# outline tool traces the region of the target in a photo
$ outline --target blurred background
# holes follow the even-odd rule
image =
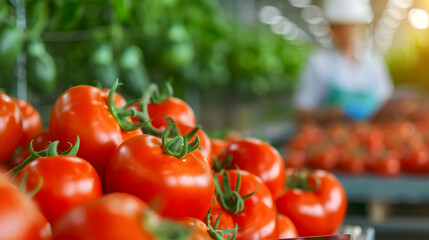
[[[38,109],[47,128],[50,111],[55,99],[66,89],[77,84],[87,84],[109,88],[117,77],[125,84],[119,90],[129,99],[140,96],[142,88],[149,82],[172,81],[176,96],[186,100],[193,108],[199,121],[211,136],[222,136],[230,130],[237,130],[246,136],[258,136],[269,141],[281,150],[284,142],[296,131],[291,100],[301,70],[313,50],[333,47],[332,34],[320,0],[112,0],[108,1],[22,0],[0,0],[0,87],[13,97],[26,99]],[[357,39],[360,46],[376,51],[384,56],[398,95],[425,97],[429,88],[429,68],[427,64],[429,60],[429,0],[372,0],[371,4],[374,12],[374,17],[365,33]],[[429,200],[429,179],[401,177],[394,180],[374,179],[365,176],[357,180],[342,176],[349,194],[351,205],[346,223],[375,227],[377,239],[429,239],[429,211],[426,205]],[[407,193],[401,192],[397,186],[409,189]],[[412,238],[404,238],[408,234],[412,234]]]

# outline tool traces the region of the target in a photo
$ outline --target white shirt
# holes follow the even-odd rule
[[[390,98],[393,92],[393,85],[389,74],[382,58],[374,54],[366,53],[359,56],[357,62],[349,59],[343,56],[336,50],[319,50],[312,55],[309,61],[301,74],[300,81],[293,100],[296,108],[307,110],[314,110],[323,104],[328,91],[329,82],[333,75],[335,75],[336,82],[334,83],[339,89],[347,91],[367,91],[372,88],[376,98],[381,105]]]

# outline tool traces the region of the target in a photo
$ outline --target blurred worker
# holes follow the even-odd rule
[[[297,110],[298,119],[302,121],[306,120],[322,122],[349,119],[363,120],[371,117],[391,96],[393,92],[393,86],[388,72],[382,57],[370,52],[358,48],[357,37],[366,31],[366,25],[372,21],[373,15],[370,4],[368,0],[324,0],[324,8],[327,18],[330,22],[335,48],[328,50],[319,50],[312,55],[301,76],[300,83],[294,97],[294,104]]]

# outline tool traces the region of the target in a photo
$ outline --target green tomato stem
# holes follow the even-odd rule
[[[174,156],[180,159],[186,156],[187,154],[192,152],[199,148],[200,142],[199,136],[196,133],[200,127],[200,126],[195,127],[190,133],[183,137],[172,131],[176,127],[174,121],[172,122],[167,118],[166,118],[169,123],[168,127],[166,129],[163,133],[161,137],[163,149],[164,153]],[[195,139],[190,144],[189,141],[195,135]]]
[[[243,211],[244,207],[244,200],[250,197],[256,193],[257,189],[253,192],[245,196],[242,196],[238,193],[241,181],[241,176],[239,172],[238,173],[237,179],[234,190],[230,190],[230,180],[225,170],[220,171],[223,175],[223,190],[214,173],[213,174],[213,178],[214,180],[216,193],[221,204],[224,209],[232,215],[235,215]]]
[[[31,155],[20,164],[7,172],[8,173],[12,173],[10,174],[15,175],[17,174],[28,164],[34,160],[42,157],[63,156],[76,156],[77,153],[80,145],[80,139],[77,135],[76,140],[74,147],[71,143],[67,143],[70,145],[70,148],[63,152],[64,153],[58,154],[57,146],[58,148],[59,141],[56,141],[50,144],[46,149],[36,152],[33,147],[33,140],[29,143],[29,148]]]

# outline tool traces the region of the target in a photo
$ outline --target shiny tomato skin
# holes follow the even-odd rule
[[[228,229],[233,229],[235,226],[234,217],[230,214],[224,209],[222,207],[219,203],[219,201],[215,201],[213,204],[211,213],[212,217],[210,218],[210,222],[213,227],[214,224],[216,219],[220,216],[220,219],[218,228],[219,230]],[[228,235],[224,235],[225,238]]]
[[[216,216],[210,219],[213,224],[218,215],[222,213],[219,229],[226,229],[234,228],[236,223],[240,229],[237,232],[236,240],[269,239],[278,238],[278,231],[276,223],[276,210],[271,193],[261,179],[255,175],[242,170],[228,170],[227,173],[229,177],[231,189],[234,189],[237,181],[238,173],[240,173],[241,180],[241,184],[239,188],[238,193],[242,196],[248,195],[256,190],[256,193],[244,201],[244,209],[235,215],[232,215],[225,211],[220,204],[213,204],[212,212],[214,216]],[[223,174],[216,173],[216,176],[222,188],[223,188]],[[234,224],[231,226],[230,218],[232,218]],[[218,197],[215,202],[219,202]]]
[[[182,122],[191,126],[196,127],[196,118],[194,113],[191,107],[187,103],[180,99],[175,97],[171,97],[166,100],[158,104],[150,103],[147,108],[148,110],[148,114],[152,122],[151,122],[154,127],[157,128],[164,126],[165,116],[172,118],[172,120],[178,122]]]
[[[212,239],[208,232],[208,228],[206,224],[200,220],[195,218],[189,217],[186,218],[178,219],[178,223],[180,223],[191,230],[192,232],[191,237],[190,235],[189,240],[212,240]]]
[[[22,116],[21,112],[19,108],[11,97],[4,93],[0,91],[0,144],[1,148],[0,155],[0,164],[6,162],[12,155],[19,144],[23,133],[22,124]]]
[[[42,129],[42,120],[40,115],[38,111],[28,102],[24,100],[20,99],[15,99],[15,102],[18,106],[19,107],[22,114],[22,120],[23,132],[20,143],[21,146],[26,147],[29,143]]]
[[[301,190],[302,189],[285,189],[276,201],[276,205],[279,213],[283,214],[289,217],[295,225],[300,237],[301,236],[308,236],[329,235],[333,234],[342,225],[347,209],[347,200],[344,188],[335,176],[323,170],[316,170],[311,173],[312,177],[320,178],[320,185],[314,192]],[[287,177],[291,174],[292,170],[288,170]]]
[[[298,189],[291,189],[286,192],[277,199],[276,203],[279,213],[289,216],[294,223],[300,236],[311,236],[331,234],[331,233],[327,231],[328,225],[330,224],[326,219],[326,213],[321,202],[315,194]]]
[[[45,157],[34,160],[23,168],[19,173],[17,178],[19,182],[26,173],[28,177],[26,186],[27,192],[36,188],[40,181],[39,176],[43,178],[43,184],[40,190],[35,194],[33,198],[50,223],[54,223],[60,216],[73,207],[87,203],[101,197],[102,193],[101,182],[94,168],[87,162],[79,157],[67,156],[57,156],[53,157]]]
[[[277,224],[278,228],[279,238],[283,239],[284,238],[294,238],[298,237],[298,233],[294,224],[290,218],[282,214],[278,214],[277,217]]]
[[[82,85],[68,89],[58,98],[53,107],[50,118],[49,127],[49,132],[51,141],[60,140],[59,149],[64,150],[70,146],[66,142],[74,143],[78,134],[81,142],[77,156],[87,160],[97,171],[101,179],[103,179],[106,165],[113,151],[125,140],[131,137],[142,134],[140,129],[129,132],[122,131],[116,121],[107,108],[108,98],[108,91],[90,86]],[[123,106],[124,102],[122,97],[118,93],[115,96],[115,103],[118,107]]]
[[[219,155],[219,159],[221,160],[225,159],[228,155],[232,155],[232,162],[231,166],[237,166],[241,169],[254,174],[262,179],[272,194],[274,199],[278,196],[283,186],[285,178],[285,166],[282,158],[277,150],[269,144],[258,139],[252,138],[243,138],[233,142]]]
[[[47,148],[50,144],[49,139],[49,133],[47,129],[45,129],[37,134],[32,140],[33,140],[32,145],[33,149],[37,152]],[[8,162],[8,168],[13,168],[21,163],[28,157],[31,155],[29,148],[29,146],[28,146],[24,148],[20,152],[12,157]]]
[[[212,156],[212,150],[210,139],[203,129],[199,128],[196,133],[199,137],[200,141],[200,145],[199,150],[206,159],[211,167],[213,163]],[[180,135],[185,136],[195,128],[195,125],[191,125],[181,122],[176,122],[176,125],[179,131],[180,131]],[[164,122],[158,128],[163,131],[167,128],[167,122],[164,118]],[[191,138],[189,142],[191,142],[196,138]]]
[[[107,168],[105,181],[107,191],[114,192],[116,191],[129,193],[134,195],[146,202],[151,202],[156,201],[157,207],[153,209],[165,216],[174,218],[191,217],[203,219],[210,207],[214,193],[214,184],[210,166],[206,160],[199,151],[195,151],[188,154],[183,158],[179,159],[163,152],[161,138],[149,135],[140,135],[127,140],[116,149],[112,155]]]
[[[131,195],[124,193],[110,193],[92,202],[74,208],[61,217],[53,226],[53,240],[115,240],[119,239],[136,240],[154,240],[142,226],[142,214],[147,208],[146,204],[139,199]]]
[[[32,201],[13,184],[10,181],[7,177],[0,175],[0,221],[0,239],[5,240],[29,239],[34,240],[46,240],[50,239],[51,233],[49,225],[46,219],[39,210],[34,202]]]

